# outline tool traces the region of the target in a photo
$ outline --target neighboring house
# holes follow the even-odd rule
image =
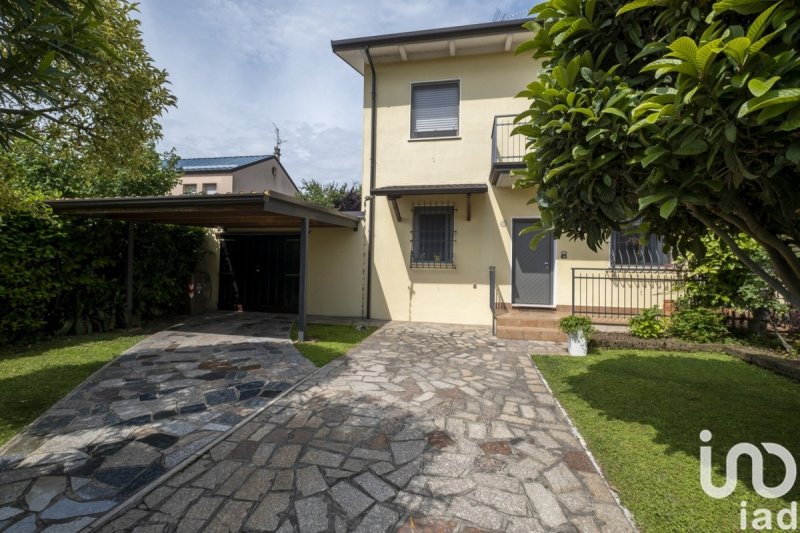
[[[365,198],[368,275],[365,285],[367,314],[374,318],[489,325],[493,318],[489,305],[490,267],[496,267],[496,296],[502,307],[568,311],[573,307],[574,268],[606,270],[628,266],[657,266],[668,262],[655,239],[642,246],[636,238],[616,234],[611,247],[594,253],[582,242],[546,238],[535,250],[529,246],[531,235],[519,234],[540,216],[536,205],[528,205],[534,191],[513,189],[512,171],[523,167],[524,139],[511,136],[514,116],[527,108],[527,100],[514,97],[534,79],[540,65],[525,54],[516,57],[513,50],[531,36],[519,20],[334,41],[333,51],[364,77],[364,116],[363,193]],[[598,297],[593,305],[607,306]],[[599,285],[591,291],[607,290]],[[623,306],[634,307],[632,300]]]
[[[180,159],[176,167],[183,173],[180,183],[172,190],[171,194],[216,194],[262,192],[266,190],[272,190],[295,197],[299,192],[291,178],[275,155],[250,156],[195,158]]]

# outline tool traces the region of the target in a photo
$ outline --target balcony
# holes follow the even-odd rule
[[[513,170],[522,169],[526,166],[523,159],[526,153],[526,137],[511,134],[516,125],[514,121],[515,115],[500,115],[494,117],[492,133],[492,153],[490,177],[491,184],[500,187],[511,187],[515,181],[511,174]]]

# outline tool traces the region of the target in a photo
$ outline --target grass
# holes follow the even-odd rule
[[[298,342],[294,345],[309,360],[318,367],[322,367],[331,361],[343,355],[351,348],[361,342],[378,329],[374,327],[368,327],[360,331],[353,325],[342,325],[308,324],[306,334],[307,342]],[[297,339],[297,329],[294,325],[291,334],[292,341]]]
[[[16,345],[0,348],[0,445],[5,443],[107,362],[145,338],[148,331],[114,332],[58,338],[26,345]]]
[[[800,461],[800,431],[796,422],[800,408],[800,384],[725,355],[621,350],[601,350],[583,358],[534,356],[534,361],[585,438],[625,506],[632,511],[639,526],[646,532],[677,531],[739,531],[740,502],[747,501],[751,521],[754,508],[767,508],[774,514],[800,498],[800,484],[781,499],[764,499],[752,489],[750,459],[740,460],[737,490],[727,499],[715,500],[703,493],[699,479],[700,431],[708,428],[712,433],[714,483],[719,487],[724,480],[726,453],[738,442],[782,444]],[[783,480],[784,468],[780,460],[764,452],[766,485],[774,486]]]

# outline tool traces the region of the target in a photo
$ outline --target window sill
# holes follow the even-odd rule
[[[461,136],[443,136],[439,137],[431,137],[409,138],[407,142],[419,142],[442,141],[448,141],[461,140]]]

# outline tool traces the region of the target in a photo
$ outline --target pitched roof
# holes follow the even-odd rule
[[[222,171],[226,172],[233,171],[267,160],[274,159],[275,155],[257,155],[253,156],[214,157],[204,158],[190,158],[180,159],[177,164],[177,168],[184,171],[185,173],[200,172]]]

